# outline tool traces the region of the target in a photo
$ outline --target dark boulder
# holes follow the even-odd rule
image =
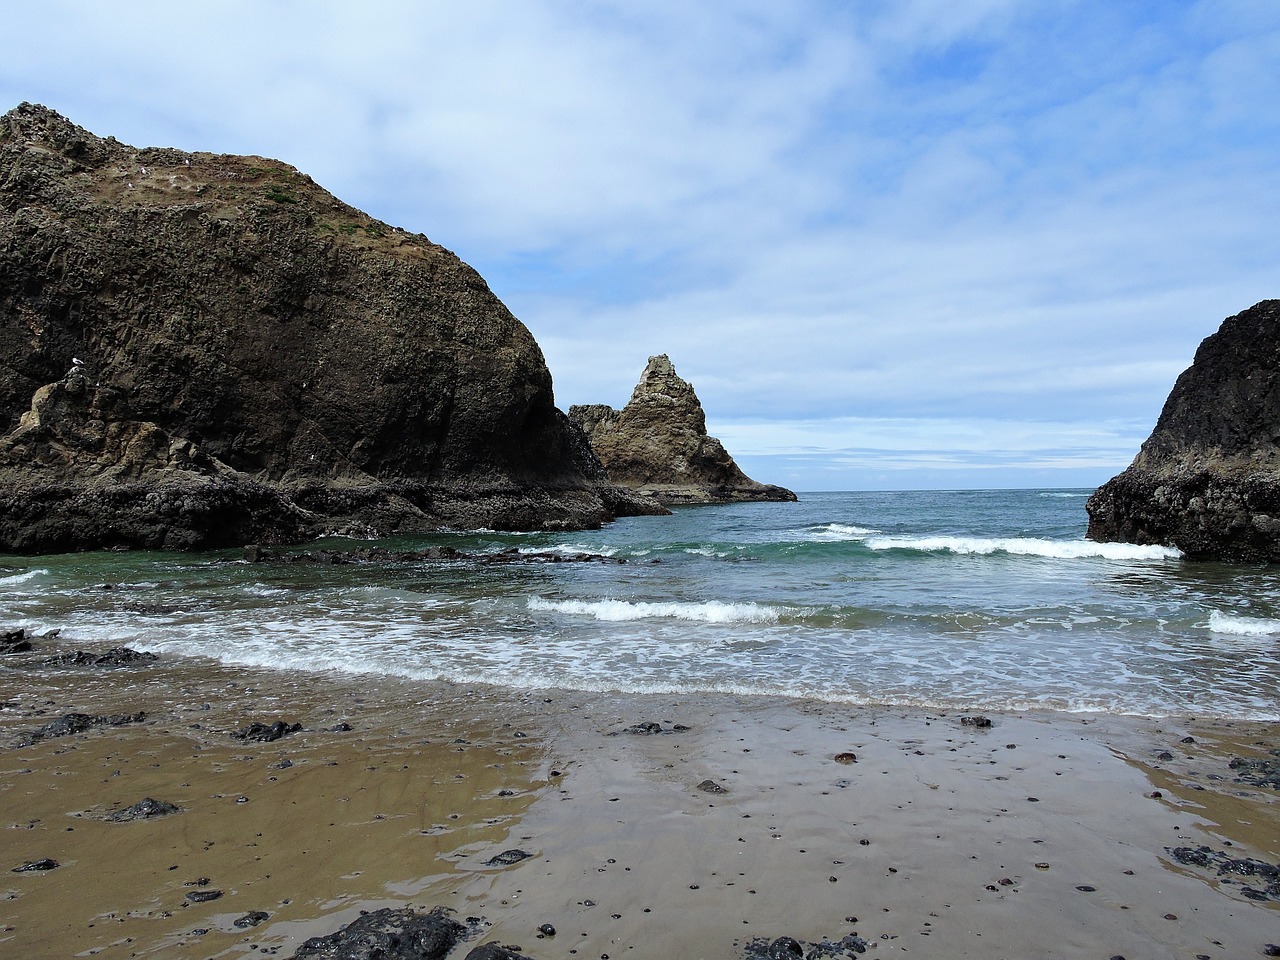
[[[180,808],[173,804],[148,797],[127,807],[109,814],[106,819],[115,822],[125,822],[157,818],[179,812]]]
[[[147,715],[144,711],[133,714],[104,716],[73,713],[63,715],[33,731],[26,734],[20,741],[20,745],[26,746],[42,741],[82,733],[99,726],[120,726],[144,721]]]
[[[420,913],[414,910],[385,908],[365,914],[335,933],[306,940],[294,955],[295,960],[443,960],[464,937],[467,928],[448,916],[442,908],[438,907],[426,913]]]
[[[239,740],[263,742],[273,742],[302,729],[301,724],[282,721],[276,721],[270,724],[259,722],[253,722],[243,729],[233,732],[232,736]]]
[[[386,225],[342,203],[294,168],[275,160],[132,146],[93,135],[43,106],[23,104],[0,117],[0,454],[0,552],[49,552],[117,545],[172,549],[294,542],[328,532],[417,533],[445,527],[579,528],[658,507],[610,483],[582,435],[554,405],[550,374],[535,340],[471,267],[428,238]]]
[[[1219,330],[1200,344],[1191,367],[1177,379],[1154,429],[1130,467],[1097,490],[1087,503],[1090,540],[1176,546],[1188,559],[1280,562],[1280,300],[1268,300],[1224,321]]]
[[[133,666],[156,661],[158,657],[154,653],[138,651],[125,647],[117,647],[100,654],[84,651],[76,651],[59,655],[43,661],[43,665],[67,667],[88,667],[107,668]]]

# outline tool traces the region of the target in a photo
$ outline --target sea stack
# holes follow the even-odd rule
[[[0,118],[0,551],[31,552],[126,546],[180,549],[292,541],[340,531],[365,536],[459,527],[514,529],[593,527],[618,515],[659,509],[610,483],[588,446],[554,403],[551,379],[538,344],[472,268],[426,237],[389,226],[339,201],[290,165],[264,158],[137,148],[90,133],[43,106],[23,104]]]
[[[668,505],[768,501],[796,501],[796,494],[782,487],[759,483],[745,476],[719,441],[707,434],[704,410],[692,386],[680,377],[666,354],[651,357],[627,405],[620,411],[603,404],[571,406],[569,418],[583,430],[612,481]]]
[[[1219,330],[1200,344],[1191,367],[1177,379],[1153,431],[1130,466],[1098,490],[1087,503],[1090,539],[1176,546],[1190,559],[1266,562],[1280,562],[1280,300],[1266,300],[1224,321]]]

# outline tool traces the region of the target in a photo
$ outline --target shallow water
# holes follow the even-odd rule
[[[1167,548],[1093,544],[1084,540],[1086,491],[807,493],[799,504],[757,504],[683,509],[666,518],[631,518],[593,532],[514,534],[478,532],[386,541],[398,550],[448,544],[473,556],[505,550],[603,554],[626,563],[485,564],[475,560],[356,565],[246,564],[236,551],[216,554],[98,553],[32,558],[0,557],[0,624],[62,630],[64,639],[215,658],[229,664],[492,683],[513,687],[673,693],[701,691],[813,697],[833,701],[979,709],[1044,708],[1138,714],[1267,719],[1280,718],[1280,572],[1266,567],[1189,563]]]

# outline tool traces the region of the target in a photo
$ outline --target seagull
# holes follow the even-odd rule
[[[74,357],[72,359],[72,365],[76,367],[84,366],[84,361],[78,358]]]

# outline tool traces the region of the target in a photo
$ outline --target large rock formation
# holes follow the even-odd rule
[[[678,376],[667,355],[651,357],[628,404],[619,412],[606,405],[574,405],[569,412],[570,419],[582,429],[613,481],[667,504],[682,504],[797,500],[795,493],[781,487],[759,483],[745,476],[719,441],[707,435],[704,411],[691,385]]]
[[[44,107],[24,104],[0,118],[0,551],[48,551],[118,544],[181,548],[292,540],[338,530],[383,534],[452,526],[510,528],[593,526],[620,514],[656,509],[610,483],[582,437],[554,405],[550,377],[538,345],[468,265],[425,237],[387,226],[342,203],[295,169],[275,160],[132,147],[93,135]]]
[[[1088,501],[1089,537],[1094,540],[1176,545],[1188,558],[1280,562],[1280,300],[1268,300],[1224,321],[1219,331],[1201,342],[1191,367],[1178,378],[1154,429],[1130,467],[1099,489]]]

